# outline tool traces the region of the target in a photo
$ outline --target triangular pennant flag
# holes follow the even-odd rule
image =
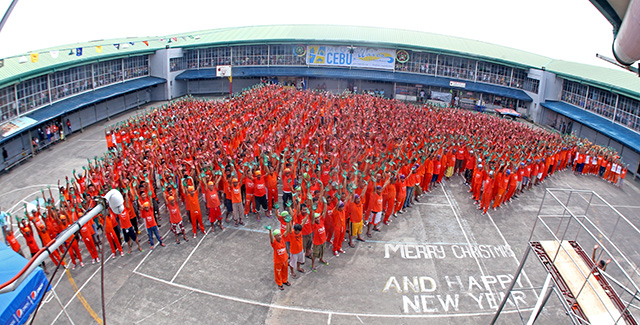
[[[177,37],[173,37],[173,39],[172,37],[173,41],[177,41]]]
[[[28,60],[27,56],[21,56],[18,60],[19,63],[26,63]]]
[[[75,54],[74,50],[72,49],[71,48],[68,54],[69,56],[70,54],[70,56]]]
[[[119,50],[120,48],[120,44],[113,44],[116,49]]]
[[[37,53],[32,53],[31,56],[31,62],[34,63],[38,62],[39,56],[39,54]]]
[[[196,40],[200,39],[200,37],[201,36],[197,35],[195,37]]]
[[[149,46],[149,42],[147,41],[143,41],[143,43],[147,46]]]
[[[103,51],[102,46],[96,46],[96,52],[98,53],[102,53]]]
[[[165,40],[162,38],[159,40],[162,42]]]
[[[188,39],[184,36],[180,37],[185,41]]]
[[[136,44],[133,42],[129,42],[130,45],[133,46]]]
[[[120,46],[124,49],[129,48],[130,45],[128,43],[124,43]]]
[[[1,69],[4,65],[4,59],[0,59],[0,67]]]
[[[54,50],[49,52],[52,58],[56,59],[58,57],[59,53],[59,51],[58,50]]]
[[[82,50],[83,52],[82,48],[76,48],[76,56],[82,56]]]

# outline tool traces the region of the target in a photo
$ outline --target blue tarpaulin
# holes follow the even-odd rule
[[[450,88],[458,89],[467,91],[478,92],[516,99],[530,103],[533,99],[522,90],[501,86],[464,80],[402,72],[356,69],[334,68],[286,67],[261,67],[232,67],[232,75],[237,78],[250,77],[293,76],[319,78],[337,78],[393,82]],[[178,75],[175,80],[211,79],[216,78],[216,70],[212,68],[210,69],[188,70]]]
[[[544,107],[585,125],[621,143],[639,153],[640,153],[640,133],[631,130],[608,119],[579,107],[564,102],[554,101],[548,101],[540,104]]]
[[[0,324],[7,324],[9,325],[25,323],[35,309],[39,301],[43,296],[48,286],[48,281],[42,269],[38,267],[23,281],[17,289],[11,292],[0,294]],[[16,253],[2,242],[0,242],[0,283],[5,283],[15,276],[28,262],[25,258]]]

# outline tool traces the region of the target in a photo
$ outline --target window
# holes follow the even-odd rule
[[[536,79],[532,79],[527,77],[524,80],[524,81],[522,89],[523,89],[530,92],[537,93],[538,93],[539,89],[539,85],[540,81]],[[512,87],[520,88],[521,87],[517,87],[512,85]]]
[[[176,58],[170,58],[170,70],[171,72],[189,69],[198,69],[198,50],[185,50],[182,57]]]
[[[619,96],[618,103],[618,107],[617,111],[615,115],[615,121],[619,123],[640,132],[640,101],[636,100],[623,96]]]
[[[231,65],[231,52],[229,47],[216,47],[214,48],[210,48],[200,49],[199,52],[200,61],[199,68],[209,68],[214,67],[218,65]]]
[[[614,114],[617,96],[614,94],[608,91],[593,87],[589,88],[588,96],[585,107],[588,110],[608,118],[612,119]]]
[[[435,74],[435,70],[437,54],[427,52],[407,51],[409,54],[409,61],[404,63],[396,62],[395,70],[398,71],[418,73],[433,75]]]
[[[581,107],[584,107],[586,103],[587,87],[588,86],[567,80],[564,80],[561,98],[562,101]]]
[[[93,65],[94,69],[94,88],[98,88],[104,86],[118,82],[120,82],[123,80],[122,71],[122,59],[117,59],[108,61],[100,62]]]
[[[267,65],[268,49],[267,45],[250,45],[248,46],[237,46],[232,48],[233,65],[236,66]]]
[[[50,75],[50,85],[49,85],[51,92],[51,101],[53,101],[82,92],[91,89],[92,85],[91,78],[91,65],[87,65],[56,72]]]
[[[124,79],[127,80],[144,76],[146,76],[149,74],[148,67],[148,56],[139,56],[127,58],[123,59],[124,71]]]
[[[17,91],[19,114],[23,114],[27,112],[49,103],[49,97],[47,83],[47,76],[36,77],[22,82],[17,85]]]
[[[0,113],[1,111],[0,121],[4,122],[16,116],[15,103],[15,94],[13,85],[5,88],[0,89]]]
[[[475,71],[476,61],[458,57],[444,55],[440,55],[438,59],[438,76],[442,76],[454,78],[458,79],[475,80]]]
[[[522,69],[514,68],[513,70],[513,74],[511,80],[510,87],[521,89],[525,88],[524,87],[525,82],[527,79],[531,80],[535,80],[527,78],[528,71]]]
[[[300,56],[296,55],[294,51],[296,45],[270,45],[269,51],[269,65],[306,65],[306,55]]]
[[[479,61],[478,64],[478,76],[477,81],[482,82],[496,84],[505,86],[509,86],[511,76],[511,72],[512,68],[505,66],[492,63]]]

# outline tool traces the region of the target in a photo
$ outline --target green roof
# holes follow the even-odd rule
[[[185,48],[250,43],[287,42],[308,44],[341,43],[431,51],[481,59],[526,68],[544,68],[562,76],[614,90],[618,89],[625,94],[640,99],[640,79],[630,72],[597,67],[585,64],[556,60],[540,55],[512,48],[475,40],[417,31],[372,27],[341,26],[331,25],[267,25],[216,29],[162,36],[130,38],[94,41],[68,45],[36,51],[40,53],[38,63],[32,63],[27,52],[27,63],[18,63],[19,56],[5,59],[4,67],[0,69],[0,87],[12,83],[76,65],[120,57],[151,53],[168,45],[173,48],[180,47]],[[83,56],[68,55],[69,51],[78,47],[83,47]],[[60,51],[58,58],[54,60],[49,53],[52,49]],[[112,44],[126,44],[130,42],[135,44],[126,48],[121,45],[120,51]],[[102,44],[102,53],[97,53],[94,48]],[[141,41],[147,41],[149,45],[145,45]],[[173,38],[172,43],[167,42]]]
[[[584,64],[568,61],[558,60],[554,60],[545,66],[546,70],[555,73],[564,78],[596,86],[614,92],[633,97],[640,100],[640,79],[635,73],[603,67]]]

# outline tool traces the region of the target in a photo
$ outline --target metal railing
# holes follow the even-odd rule
[[[611,323],[636,323],[632,309],[637,313],[640,296],[640,273],[633,257],[637,258],[636,248],[640,240],[640,228],[617,209],[594,191],[584,190],[548,188],[545,192],[529,237],[527,247],[511,286],[501,303],[491,323],[496,323],[508,299],[512,299],[511,292],[527,261],[530,252],[543,242],[550,242],[558,246],[555,252],[546,251],[546,259],[538,257],[546,270],[546,278],[542,293],[526,324],[534,324],[552,291],[558,296],[562,305],[574,324],[589,324],[590,320],[586,318],[580,309],[578,298],[587,291],[593,292],[609,316]],[[570,290],[553,264],[561,253],[579,271],[571,277],[577,277],[583,282],[578,290]],[[587,256],[581,247],[594,247],[591,257]],[[565,245],[570,243],[572,252],[580,257],[577,261]],[[523,324],[525,319],[518,310]],[[557,284],[550,284],[552,277]],[[585,272],[585,264],[590,271]],[[603,296],[596,292],[605,292]],[[595,289],[602,286],[600,291]]]

